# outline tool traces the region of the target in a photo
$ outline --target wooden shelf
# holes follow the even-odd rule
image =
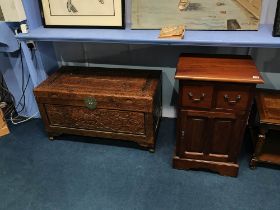
[[[182,40],[158,39],[159,30],[133,30],[129,29],[129,25],[126,29],[90,29],[48,28],[40,27],[33,29],[27,34],[21,34],[17,35],[17,38],[22,41],[28,40],[39,41],[49,41],[56,42],[60,41],[67,42],[85,42],[108,43],[137,44],[175,45],[207,46],[232,47],[261,47],[276,48],[280,47],[280,38],[272,37],[272,31],[273,25],[265,24],[260,26],[259,31],[186,31],[185,38]]]
[[[259,161],[267,163],[276,164],[280,165],[280,132],[272,131],[271,130],[268,134],[263,147],[261,155],[258,158]]]

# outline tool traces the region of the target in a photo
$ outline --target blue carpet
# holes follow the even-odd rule
[[[0,139],[0,209],[7,210],[115,210],[178,210],[199,209],[246,210],[255,209],[266,210],[280,209],[280,173],[279,169],[264,167],[259,167],[253,171],[248,168],[249,152],[243,152],[240,159],[241,165],[238,178],[224,177],[211,172],[199,171],[184,171],[172,169],[172,159],[175,142],[175,120],[166,118],[162,120],[156,149],[156,153],[152,154],[144,150],[137,149],[133,143],[117,142],[107,140],[70,136],[64,136],[53,142],[49,141],[44,130],[41,120],[34,120],[25,124],[11,128],[12,133],[8,136]]]

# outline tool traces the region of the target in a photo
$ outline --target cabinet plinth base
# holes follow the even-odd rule
[[[207,169],[218,173],[224,176],[228,176],[237,177],[239,168],[239,165],[234,163],[218,162],[212,161],[198,160],[181,158],[177,156],[174,156],[173,159],[173,168],[178,169]]]

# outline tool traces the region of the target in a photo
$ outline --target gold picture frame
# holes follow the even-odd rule
[[[278,0],[277,7],[276,11],[274,24],[273,31],[273,36],[276,37],[280,37],[280,1]]]
[[[45,27],[87,27],[110,28],[125,28],[124,7],[124,0],[58,0],[40,0],[40,4],[42,13],[43,22]]]

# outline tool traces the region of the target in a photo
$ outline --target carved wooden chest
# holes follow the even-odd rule
[[[64,66],[60,69],[35,89],[34,91],[41,115],[50,139],[63,133],[96,137],[100,137],[133,141],[144,147],[153,150],[155,146],[155,141],[162,110],[161,93],[161,71],[132,70],[99,68],[69,67]]]

